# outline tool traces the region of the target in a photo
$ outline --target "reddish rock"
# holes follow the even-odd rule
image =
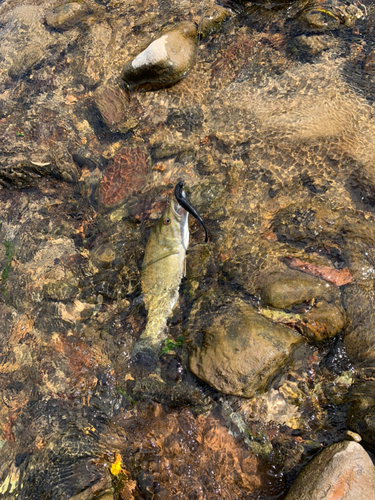
[[[322,265],[318,265],[311,263],[302,261],[296,258],[290,257],[286,259],[286,263],[290,268],[295,269],[320,278],[333,284],[333,285],[338,287],[347,284],[351,282],[353,278],[348,268],[341,269],[337,269]]]
[[[112,132],[116,132],[125,133],[130,130],[136,128],[138,124],[138,118],[140,113],[137,99],[133,96],[130,100],[124,94],[119,87],[113,86],[102,86],[97,89],[95,93],[95,103],[104,121]]]
[[[99,195],[98,193],[99,202],[105,205],[113,207],[124,202],[126,198],[139,191],[143,187],[147,171],[147,157],[145,153],[138,148],[133,149],[129,148],[123,148],[115,157],[113,163],[105,171],[99,186]]]
[[[182,500],[195,499],[222,499],[256,497],[264,488],[261,481],[259,470],[262,465],[261,460],[249,451],[240,440],[232,436],[224,424],[210,415],[206,417],[202,415],[197,417],[190,411],[185,409],[168,414],[161,405],[141,403],[137,405],[137,417],[131,414],[123,414],[117,421],[119,453],[122,459],[122,466],[128,473],[128,481],[137,481],[138,498],[152,498],[159,500],[178,498]],[[122,433],[132,438],[120,438]],[[126,498],[131,498],[127,492]]]
[[[126,115],[126,103],[125,96],[120,89],[115,87],[108,86],[106,87],[100,87],[96,92],[96,99],[95,101],[100,112],[106,124],[111,127],[115,124],[117,124],[124,120]]]
[[[330,446],[317,455],[301,472],[292,486],[285,499],[287,500],[375,500],[375,469],[369,456],[361,445],[352,441],[344,441]]]

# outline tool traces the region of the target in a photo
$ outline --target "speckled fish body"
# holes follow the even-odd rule
[[[146,349],[158,352],[162,341],[166,338],[166,329],[167,321],[177,301],[181,280],[185,272],[185,263],[186,251],[189,243],[188,212],[180,206],[173,194],[168,206],[150,235],[145,251],[141,274],[141,280],[145,306],[148,312],[148,320],[145,330],[141,335],[133,350],[133,354]]]

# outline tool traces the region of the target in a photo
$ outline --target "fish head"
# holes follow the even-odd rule
[[[174,248],[178,245],[181,245],[186,252],[189,242],[188,211],[183,208],[173,194],[168,205],[158,223],[156,227],[156,231],[158,235],[158,242],[161,247],[168,248]]]

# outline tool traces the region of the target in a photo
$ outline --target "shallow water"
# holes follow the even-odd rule
[[[54,28],[45,23],[47,13],[60,4],[9,0],[0,3],[0,223],[0,334],[0,448],[0,498],[39,499],[282,499],[303,465],[323,447],[345,438],[349,406],[363,396],[372,397],[365,383],[373,377],[375,353],[373,348],[375,235],[373,158],[375,153],[374,91],[375,65],[374,3],[306,2],[222,2],[229,16],[198,40],[196,62],[187,77],[171,87],[150,91],[125,89],[119,77],[127,60],[138,53],[163,27],[190,20],[202,26],[207,12],[217,7],[214,1],[132,1],[86,2],[69,21]],[[178,180],[184,179],[188,197],[206,222],[211,240],[205,245],[203,229],[191,219],[186,275],[181,285],[178,305],[168,322],[168,343],[151,375],[146,366],[134,366],[129,357],[134,344],[145,327],[147,317],[140,284],[140,271],[145,245]],[[188,361],[218,318],[232,329],[233,303],[243,312],[252,308],[275,328],[291,329],[302,338],[267,380],[245,397],[237,386],[242,380],[229,380],[229,394],[191,373]],[[302,287],[301,297],[278,307],[270,290],[285,278]],[[324,296],[306,292],[306,276],[312,273],[328,285]],[[293,269],[291,258],[303,262]]]

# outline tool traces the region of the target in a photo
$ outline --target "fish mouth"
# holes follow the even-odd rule
[[[202,226],[205,232],[205,242],[209,241],[208,240],[208,232],[206,227],[201,217],[197,211],[186,198],[185,192],[183,188],[184,188],[184,181],[180,181],[176,186],[174,192],[175,197],[179,205],[176,212],[182,215],[182,210],[185,210],[193,216]]]

